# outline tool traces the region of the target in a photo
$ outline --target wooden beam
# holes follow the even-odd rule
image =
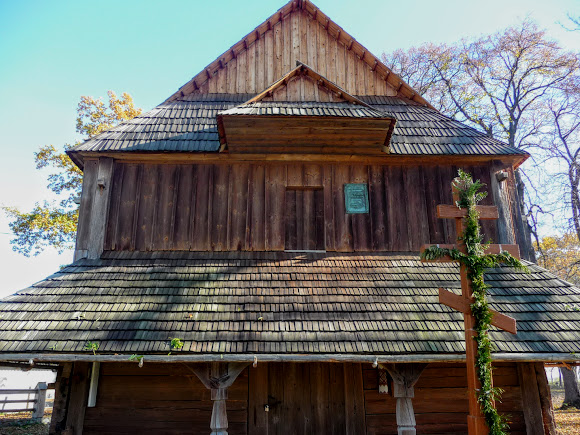
[[[97,177],[97,183],[94,187],[95,191],[93,199],[93,204],[91,212],[90,223],[88,249],[88,258],[91,259],[99,258],[103,250],[106,227],[106,223],[108,214],[113,173],[113,159],[103,157],[99,159]]]
[[[384,363],[443,362],[465,362],[465,354],[461,353],[434,354],[372,355],[346,353],[342,354],[297,354],[259,354],[259,361],[266,362],[349,362],[372,363],[376,361]],[[127,362],[132,354],[98,354],[30,353],[28,354],[0,354],[0,361],[26,361],[31,360],[49,362]],[[150,362],[168,363],[183,362],[206,362],[210,361],[227,362],[243,362],[252,363],[257,355],[253,354],[180,353],[171,355],[163,354],[144,354],[145,359]],[[493,353],[493,360],[504,362],[549,362],[560,363],[564,361],[574,364],[580,361],[580,355],[565,352],[557,353],[515,353]]]
[[[462,218],[467,217],[467,209],[461,209],[454,205],[441,204],[437,206],[437,218]],[[493,220],[498,219],[499,216],[498,211],[496,206],[476,206],[476,209],[479,213],[479,219],[488,220]]]
[[[228,396],[228,389],[233,383],[240,373],[249,365],[248,363],[222,362],[212,362],[193,367],[193,371],[207,389],[211,390],[211,399],[213,402],[212,414],[210,423],[211,435],[227,435],[228,423],[226,407],[226,400]]]
[[[466,299],[461,296],[442,288],[439,288],[439,302],[449,307],[466,314],[472,312],[470,307],[473,302],[473,298],[469,299]],[[516,320],[492,309],[490,309],[492,316],[492,325],[512,334],[517,334],[517,327]]]
[[[335,93],[348,101],[371,109],[372,107],[358,98],[344,91],[334,83],[330,81],[307,65],[299,61],[296,61],[296,67],[263,91],[244,103],[247,104],[260,101],[280,87],[286,85],[289,80],[294,77],[303,74],[311,78],[316,82],[322,82],[327,89]],[[395,119],[389,116],[385,116],[384,118]]]
[[[256,153],[241,155],[233,155],[215,152],[201,152],[197,153],[185,152],[174,152],[170,153],[154,152],[149,153],[139,152],[83,152],[75,152],[71,155],[79,162],[85,162],[96,157],[110,157],[121,161],[135,163],[172,163],[176,164],[193,163],[208,164],[206,163],[227,164],[243,161],[264,164],[276,162],[334,162],[363,163],[375,165],[386,165],[409,166],[425,165],[426,166],[446,164],[459,165],[463,164],[488,163],[498,157],[482,155],[478,156],[470,155],[456,156],[434,155],[408,155],[386,154],[371,157],[362,155],[331,155],[309,154],[304,155],[286,154],[274,154]],[[511,163],[519,160],[518,156],[501,156]]]
[[[39,382],[36,387],[36,396],[33,415],[32,416],[32,420],[37,422],[41,422],[44,416],[45,407],[46,401],[46,396],[47,384],[43,382]]]
[[[518,259],[520,258],[519,245],[492,244],[487,246],[484,250],[484,255],[493,254],[499,254],[503,252],[507,252],[515,258]],[[444,249],[453,249],[457,247],[457,245],[449,244],[433,244],[431,245],[423,245],[420,252],[422,253],[428,248],[434,246]],[[423,259],[420,261],[429,263],[432,262],[446,262],[453,261],[449,256],[445,256],[438,259],[432,260]]]
[[[509,190],[507,187],[507,183],[500,183],[498,180],[497,174],[502,173],[502,174],[507,173],[502,169],[506,168],[499,162],[494,162],[490,172],[491,185],[490,185],[493,197],[494,204],[497,204],[499,217],[497,222],[498,236],[498,242],[504,244],[514,244],[516,241],[512,218],[512,214],[509,195]]]

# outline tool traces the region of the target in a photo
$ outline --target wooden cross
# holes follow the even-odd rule
[[[476,371],[475,363],[477,352],[477,344],[474,338],[476,334],[475,327],[475,319],[471,311],[471,306],[473,302],[472,282],[468,279],[466,266],[462,264],[460,270],[462,294],[461,296],[439,287],[439,302],[463,313],[464,317],[466,357],[469,404],[468,431],[469,435],[483,435],[488,434],[489,430],[477,399],[477,392],[481,387]],[[464,220],[467,216],[467,209],[461,209],[454,205],[437,205],[437,218],[454,218],[456,223],[456,230],[458,238],[456,245],[436,245],[441,248],[456,249],[466,254],[466,247],[463,241],[459,238],[464,232]],[[502,314],[491,309],[493,315],[491,324],[513,334],[517,333],[515,319]],[[484,254],[497,254],[506,251],[516,258],[520,258],[518,245],[506,245],[492,244],[487,246]],[[480,219],[499,219],[497,207],[493,206],[476,206]],[[421,260],[431,262],[449,262],[454,261],[448,255],[435,260]],[[459,192],[453,187],[453,198],[456,203],[459,198]],[[422,247],[422,252],[428,247],[434,245],[426,245]]]

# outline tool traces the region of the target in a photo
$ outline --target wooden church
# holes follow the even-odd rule
[[[438,302],[439,286],[460,292],[459,267],[456,263],[423,263],[418,256],[422,245],[455,243],[457,235],[454,223],[437,217],[436,205],[453,205],[451,182],[460,167],[487,184],[489,195],[483,205],[497,205],[499,219],[483,222],[486,239],[499,244],[519,244],[523,258],[534,258],[523,229],[513,171],[529,156],[439,113],[398,76],[308,0],[295,0],[286,4],[157,107],[73,148],[69,155],[84,173],[75,261],[44,280],[0,301],[0,361],[12,364],[53,364],[59,368],[50,434],[367,434],[467,434],[468,396],[463,314]],[[517,320],[517,335],[493,328],[494,385],[504,390],[498,410],[508,418],[512,434],[555,434],[544,363],[577,361],[580,353],[580,312],[568,308],[580,305],[580,290],[530,263],[529,274],[502,267],[485,272],[493,308]]]

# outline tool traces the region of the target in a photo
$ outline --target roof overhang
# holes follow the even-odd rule
[[[302,62],[297,61],[297,66],[266,89],[241,105],[224,111],[218,114],[217,121],[221,150],[227,149],[232,153],[266,153],[349,154],[378,155],[389,152],[389,145],[396,121],[392,115],[379,111],[341,88]],[[319,89],[320,94],[285,95],[280,99],[276,93],[290,85],[306,81]],[[320,95],[325,93],[329,99],[325,101],[320,100]]]
[[[103,152],[95,151],[82,151],[69,154],[71,158],[82,169],[86,160],[107,157],[120,161],[130,163],[202,164],[236,162],[283,162],[290,161],[350,163],[408,165],[469,165],[493,163],[497,169],[512,167],[517,168],[526,158],[521,155],[474,155],[452,154],[434,154],[428,155],[383,153],[372,156],[352,154],[336,154],[332,155],[320,154],[292,154],[288,153],[272,154],[262,152],[248,153],[187,152],[168,151],[164,152],[154,151],[148,152],[144,151],[130,152],[120,150]]]
[[[218,118],[218,129],[222,146],[228,149],[230,153],[323,154],[360,155],[379,155],[386,153],[396,121],[392,118],[358,118],[323,116],[283,115],[234,115],[220,114]]]
[[[175,352],[170,355],[165,354],[148,354],[142,355],[144,363],[211,362],[215,361],[224,362],[246,362],[250,363],[271,362],[350,362],[380,364],[387,363],[442,362],[455,363],[466,362],[465,354],[449,354],[445,353],[431,354],[341,354],[286,354],[282,353],[272,354],[218,354],[185,353]],[[72,362],[76,361],[97,362],[129,362],[130,354],[94,355],[90,353],[86,354],[61,354],[57,353],[41,354],[18,354],[2,353],[0,357],[0,362],[5,361],[14,362],[25,361],[32,365],[38,362]],[[495,362],[560,362],[575,363],[580,362],[580,355],[568,353],[494,353],[491,358]]]

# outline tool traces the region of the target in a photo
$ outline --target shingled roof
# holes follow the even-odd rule
[[[76,153],[83,152],[218,152],[220,147],[217,125],[217,116],[220,112],[237,107],[255,96],[250,94],[191,94],[177,100],[165,103],[137,117],[74,147],[72,151],[73,158]],[[369,105],[384,116],[393,116],[397,120],[391,140],[390,154],[399,155],[517,155],[525,157],[527,153],[503,143],[444,115],[433,109],[402,98],[379,96],[359,96],[358,98]]]
[[[107,252],[98,260],[80,260],[44,280],[1,301],[0,350],[7,359],[12,354],[67,354],[83,352],[87,341],[99,342],[99,354],[168,354],[170,337],[182,338],[185,347],[178,354],[347,354],[389,356],[405,355],[411,360],[418,355],[431,355],[435,358],[462,354],[464,350],[462,315],[438,303],[438,286],[459,290],[458,267],[450,263],[421,263],[416,253],[390,254],[247,252],[212,253],[168,252]],[[488,270],[485,275],[494,308],[515,318],[518,323],[518,335],[497,331],[490,332],[497,351],[507,359],[523,354],[531,356],[558,354],[558,360],[574,360],[573,352],[580,353],[580,289],[558,279],[540,267],[530,264],[530,274],[503,268]]]

